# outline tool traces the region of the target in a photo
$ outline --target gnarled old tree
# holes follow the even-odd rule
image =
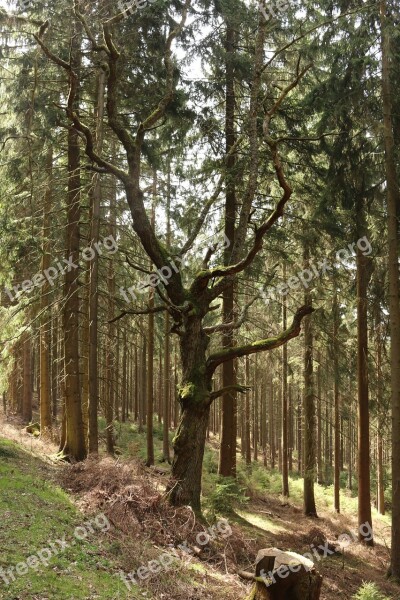
[[[262,248],[264,237],[282,216],[293,191],[285,176],[279,152],[279,143],[270,136],[270,122],[291,90],[298,84],[310,67],[300,68],[300,60],[292,80],[273,100],[266,94],[264,77],[269,63],[265,63],[264,51],[267,22],[260,13],[255,35],[249,108],[242,131],[228,153],[222,156],[221,164],[225,165],[229,154],[242,150],[247,156],[245,187],[239,199],[240,209],[229,261],[221,259],[221,266],[210,266],[211,257],[215,262],[216,248],[208,250],[201,269],[186,285],[178,269],[173,269],[167,282],[161,278],[157,290],[159,299],[154,307],[127,313],[132,314],[167,311],[173,323],[171,331],[180,337],[182,380],[178,388],[178,398],[181,408],[181,418],[174,442],[174,455],[169,493],[173,505],[190,505],[195,509],[200,509],[202,463],[210,408],[213,401],[229,390],[223,389],[212,391],[212,379],[218,366],[235,358],[277,348],[300,334],[302,318],[313,311],[305,305],[297,310],[290,325],[277,336],[209,352],[209,344],[214,333],[217,340],[221,333],[241,327],[244,319],[207,327],[203,319],[216,308],[215,301],[234,284],[238,276],[249,269]],[[173,21],[164,43],[164,89],[147,117],[142,116],[134,131],[121,111],[123,65],[118,41],[118,28],[125,17],[120,13],[99,24],[95,32],[76,3],[74,14],[82,26],[91,49],[91,57],[95,65],[101,64],[106,73],[107,102],[106,107],[107,124],[124,149],[126,157],[126,169],[121,168],[96,150],[94,133],[77,113],[74,107],[80,76],[71,64],[54,52],[46,41],[47,23],[35,38],[47,57],[68,74],[69,92],[65,112],[73,127],[85,144],[85,151],[95,171],[113,175],[122,183],[132,218],[132,225],[146,253],[155,267],[155,271],[173,263],[167,248],[156,236],[145,208],[141,186],[141,168],[146,135],[157,136],[156,127],[161,127],[175,98],[178,74],[172,52],[172,45],[183,32],[191,2],[184,0],[179,24]],[[263,208],[263,217],[255,227],[251,221],[256,197],[261,181],[260,143],[267,145],[281,196],[274,209]],[[200,232],[205,229],[208,212],[216,203],[224,187],[225,169],[222,165],[215,191],[205,203],[185,243],[173,256],[183,259],[195,243]],[[235,391],[244,391],[243,386],[235,385]]]

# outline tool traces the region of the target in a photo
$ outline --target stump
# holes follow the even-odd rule
[[[292,552],[284,552],[276,548],[270,548],[259,551],[256,560],[255,582],[248,600],[319,600],[322,582],[322,577],[316,570],[313,562],[299,554]]]
[[[39,437],[40,435],[40,424],[38,423],[31,423],[25,427],[25,431],[35,437]]]

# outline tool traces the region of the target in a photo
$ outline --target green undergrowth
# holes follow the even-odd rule
[[[145,428],[140,432],[138,424],[129,421],[124,423],[114,423],[115,441],[116,452],[128,458],[138,458],[144,462],[146,459],[146,433]],[[161,464],[163,459],[163,433],[162,424],[155,420],[153,427],[155,462]],[[105,438],[105,432],[106,426],[105,419],[99,418],[99,426],[100,434]],[[171,445],[174,433],[170,432],[169,436]]]
[[[228,514],[237,508],[242,508],[250,498],[270,496],[281,497],[282,481],[281,473],[276,469],[265,468],[261,460],[250,465],[246,465],[241,456],[237,455],[237,481],[223,480],[218,475],[218,450],[215,444],[207,443],[205,451],[203,469],[203,508],[208,513]],[[116,444],[119,453],[127,457],[136,457],[144,462],[146,458],[146,433],[145,428],[140,432],[137,424],[129,421],[125,423],[119,423],[115,424]],[[353,477],[353,487],[350,491],[347,486],[348,473],[343,471],[340,478],[341,486],[341,509],[343,513],[357,514],[358,493],[356,477]],[[333,484],[325,485],[315,484],[315,495],[317,510],[324,511],[334,511],[334,495]],[[290,503],[300,507],[303,503],[303,479],[294,471],[289,474]],[[162,461],[163,455],[163,434],[162,425],[155,418],[154,425],[154,437],[155,459],[157,465],[167,469],[168,465]],[[386,517],[378,516],[381,521],[390,525],[390,512]],[[385,497],[389,503],[391,491],[389,487],[385,491]],[[105,422],[103,418],[100,422],[100,430],[105,431]],[[326,475],[329,481],[333,476],[328,467]],[[170,443],[175,433],[170,432]],[[377,517],[377,512],[373,508],[373,516]]]
[[[390,600],[390,598],[380,592],[378,588],[375,583],[365,582],[358,591],[352,598],[352,600]]]
[[[63,469],[62,463],[57,466],[46,463],[14,443],[0,438],[0,600],[100,600],[149,599],[181,600],[185,598],[218,599],[223,588],[223,597],[232,600],[241,596],[227,586],[225,571],[219,571],[191,557],[174,558],[171,566],[164,568],[160,557],[170,553],[170,547],[155,545],[144,530],[121,531],[112,527],[107,534],[108,520],[100,513],[84,514],[77,509],[72,498],[56,484],[56,469]],[[47,564],[39,562],[44,550],[53,548],[57,549],[51,557],[45,556]],[[129,592],[121,576],[122,572],[126,577],[130,571],[133,578]],[[78,527],[90,531],[84,541],[77,539],[76,533],[83,535]],[[155,576],[149,568],[149,564],[160,566]],[[138,574],[143,567],[147,571],[143,580]],[[133,432],[123,425],[128,440]],[[68,543],[68,547],[63,550],[57,540]],[[142,434],[137,434],[135,443],[140,442]],[[27,567],[33,556],[37,560]]]
[[[104,532],[105,522],[96,515],[99,527],[92,524],[93,533],[88,532],[87,540],[81,541],[75,536],[75,528],[84,526],[91,517],[80,513],[63,490],[51,482],[50,466],[47,473],[41,462],[11,442],[0,438],[0,569],[7,581],[0,577],[0,599],[5,600],[30,600],[37,598],[72,600],[94,599],[107,600],[143,597],[128,594],[124,584],[117,577],[118,569],[112,557],[107,536]],[[26,563],[29,557],[38,556],[39,552],[43,561],[31,559],[31,568]],[[50,558],[43,549],[51,549],[52,542],[54,550]],[[66,541],[70,547],[64,548],[56,540]],[[80,537],[84,535],[83,530],[77,530]],[[15,572],[18,564],[19,573]]]

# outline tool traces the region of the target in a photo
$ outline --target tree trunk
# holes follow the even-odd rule
[[[128,399],[127,396],[127,351],[128,353],[127,346],[127,331],[125,327],[123,334],[122,347],[123,345],[122,370],[121,395],[121,420],[123,423],[126,422],[126,408]]]
[[[147,378],[147,425],[146,430],[147,452],[147,457],[146,464],[148,467],[154,465],[154,451],[153,428],[154,404],[154,317],[154,313],[150,313],[148,316],[148,355]],[[152,218],[152,227],[155,228],[155,207],[157,188],[157,176],[154,170],[153,177],[153,195]],[[149,292],[149,297],[148,306],[150,310],[154,307],[154,288],[150,287]]]
[[[287,380],[288,366],[287,345],[282,345],[282,424],[282,493],[284,497],[289,497],[288,463],[288,384]],[[287,304],[286,297],[284,295],[282,305],[283,330],[285,330],[287,326]],[[286,264],[283,271],[283,280],[286,281]]]
[[[235,392],[226,392],[222,397],[222,427],[219,466],[219,475],[236,477],[236,448],[237,426],[237,398]],[[235,129],[235,96],[234,81],[235,31],[229,16],[226,16],[226,38],[225,42],[226,58],[226,107],[225,124],[226,154],[234,146],[236,138]],[[226,161],[227,176],[225,202],[225,216],[224,229],[226,237],[230,242],[230,246],[224,250],[224,264],[229,264],[231,252],[233,246],[235,231],[236,202],[235,175],[236,156],[230,153]],[[234,285],[233,283],[225,289],[223,296],[223,322],[229,322],[234,319]],[[222,387],[236,385],[235,360],[229,360],[222,365]],[[222,337],[222,347],[231,348],[234,344],[233,330],[224,333]]]
[[[314,493],[315,467],[315,409],[313,375],[313,338],[311,316],[306,316],[304,324],[304,513],[309,516],[317,516]],[[304,268],[309,269],[309,250],[306,245],[304,253]],[[305,297],[305,305],[311,306],[312,302],[312,297],[310,292],[306,290]]]
[[[172,466],[172,479],[168,488],[171,503],[177,506],[190,504],[195,511],[200,511],[202,467],[203,457],[210,410],[210,393],[212,388],[211,379],[206,376],[206,351],[208,343],[208,338],[202,330],[202,315],[185,315],[184,332],[180,339],[180,346],[182,366],[182,381],[179,387],[178,399],[182,410],[180,421],[173,443],[174,455]]]
[[[50,375],[51,323],[51,317],[49,309],[50,303],[49,295],[50,291],[50,286],[47,278],[41,289],[41,321],[39,334],[40,370],[40,428],[41,436],[45,437],[51,435],[52,423],[52,417]],[[50,255],[51,245],[50,238],[51,226],[50,221],[51,217],[52,195],[52,172],[53,152],[50,145],[47,152],[46,162],[47,182],[44,196],[43,217],[43,235],[41,269],[42,273],[50,267]]]
[[[392,418],[392,536],[390,574],[400,581],[400,314],[399,303],[400,299],[399,286],[398,251],[398,224],[397,211],[400,204],[400,196],[396,168],[393,130],[391,78],[390,71],[390,28],[392,24],[388,21],[386,1],[382,0],[380,4],[382,60],[382,87],[384,139],[386,162],[388,237],[389,254],[388,261],[389,294],[390,345],[391,353],[391,396]]]
[[[98,403],[99,399],[98,378],[98,288],[99,266],[99,254],[96,250],[96,245],[99,241],[100,225],[101,185],[100,176],[97,172],[93,177],[93,189],[90,195],[91,203],[91,218],[90,245],[92,252],[90,263],[89,308],[89,353],[88,362],[89,390],[88,451],[92,454],[98,453]],[[96,144],[97,151],[101,153],[103,137],[104,94],[105,90],[105,73],[101,68],[98,75],[97,89]]]
[[[274,387],[272,378],[271,376],[270,383],[269,410],[269,433],[270,451],[271,469],[274,470],[275,468],[275,429],[274,406]]]
[[[293,388],[292,384],[289,384],[288,389],[288,450],[288,466],[289,472],[293,472],[293,456],[294,434],[293,428],[294,420],[293,394]]]
[[[333,302],[333,355],[334,377],[334,412],[335,416],[334,449],[334,510],[338,513],[340,513],[340,436],[340,407],[339,384],[339,342],[338,338],[339,324],[339,310],[337,297],[336,284],[335,282],[335,286]]]
[[[321,354],[322,353],[318,352],[317,384],[317,450],[317,484],[323,484],[323,473],[322,450],[322,384],[322,378],[321,374],[322,370],[321,359]]]
[[[363,255],[357,247],[357,343],[358,347],[357,358],[358,404],[358,490],[359,497],[358,508],[359,540],[370,546],[374,545],[373,539],[367,541],[362,534],[362,525],[368,523],[372,531],[370,476],[370,444],[369,421],[369,397],[368,374],[368,317],[367,290],[371,272],[368,257]],[[360,200],[358,212],[359,222],[363,223],[363,208]]]
[[[259,424],[259,417],[258,413],[259,409],[258,382],[258,362],[257,355],[255,355],[254,369],[253,384],[253,457],[254,461],[258,461],[258,450],[259,434],[258,430]]]
[[[251,464],[251,437],[250,426],[251,422],[250,397],[250,391],[246,391],[245,398],[245,456],[246,464],[249,465]],[[250,380],[250,364],[249,357],[245,356],[245,363],[246,385],[249,388]]]
[[[385,515],[385,509],[384,486],[384,478],[383,455],[383,438],[380,430],[378,430],[377,437],[377,509],[379,514]]]
[[[62,449],[63,453],[72,460],[83,460],[86,456],[86,449],[82,413],[79,365],[79,298],[78,269],[66,270],[65,277],[63,318],[64,340],[64,379],[66,422],[66,434],[65,445]],[[80,202],[80,190],[81,186],[80,173],[80,145],[78,133],[71,125],[68,130],[68,182],[67,205],[66,254],[67,260],[71,258],[74,264],[79,264],[80,220],[81,213]],[[71,52],[74,69],[79,69],[81,57],[80,52],[80,35],[74,35]]]
[[[25,424],[32,422],[32,361],[31,338],[29,332],[25,332],[23,338],[22,346],[23,348],[23,384],[22,407],[22,417]]]
[[[145,420],[146,410],[147,384],[147,338],[143,336],[143,343],[141,357],[141,381],[140,398],[139,421],[139,432],[142,432]]]
[[[106,353],[106,362],[107,384],[105,413],[106,423],[106,444],[107,452],[112,455],[114,454],[114,422],[115,382],[117,378],[116,349],[116,337],[115,333],[116,327],[112,321],[114,318],[115,278],[114,261],[110,258],[108,266],[108,275],[107,279],[108,291],[108,320],[107,337],[108,341]],[[116,240],[116,182],[113,177],[110,192],[110,224],[109,233]],[[113,155],[115,155],[115,147],[112,148]]]

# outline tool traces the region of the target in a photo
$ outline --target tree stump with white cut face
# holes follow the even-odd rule
[[[284,552],[276,548],[259,550],[256,561],[255,583],[247,600],[319,600],[321,591],[322,577],[315,568],[314,563],[301,555],[293,552]]]

